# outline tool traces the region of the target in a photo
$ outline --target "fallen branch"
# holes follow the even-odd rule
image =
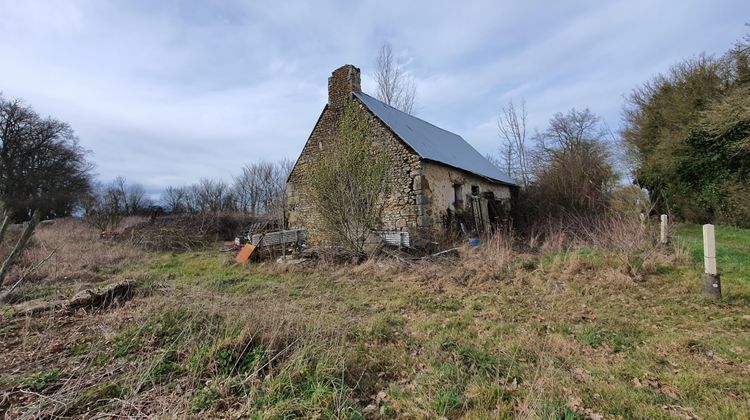
[[[452,248],[429,255],[431,256],[425,257],[426,258],[430,258],[443,256],[452,255],[458,255],[458,248],[457,247],[453,248]]]
[[[400,262],[408,265],[413,263],[413,261],[408,260],[399,254],[399,252],[395,251],[386,248],[382,248],[381,252],[395,259]]]
[[[24,311],[19,313],[19,315],[32,316],[51,311],[63,311],[70,315],[74,313],[79,309],[106,309],[114,304],[124,302],[133,297],[133,291],[137,286],[137,282],[133,280],[127,280],[122,282],[110,285],[102,289],[90,290],[92,289],[83,290],[68,300],[57,301],[29,308]]]
[[[98,308],[107,308],[115,302],[129,300],[132,296],[133,290],[137,283],[131,279],[123,282],[108,286],[101,290],[85,290],[75,295],[67,304],[66,309],[71,312],[83,308],[91,309]]]

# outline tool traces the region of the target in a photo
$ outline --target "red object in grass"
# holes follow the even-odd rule
[[[244,245],[244,246],[240,252],[235,258],[236,263],[245,264],[256,250],[256,247],[250,243]]]

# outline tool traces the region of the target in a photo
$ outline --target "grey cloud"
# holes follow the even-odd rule
[[[244,164],[261,159],[296,158],[326,100],[326,80],[334,68],[349,62],[362,68],[364,89],[373,92],[372,66],[379,43],[390,40],[418,83],[418,116],[462,135],[483,153],[496,151],[497,137],[494,122],[499,108],[510,98],[527,100],[531,126],[542,129],[553,112],[587,106],[605,118],[610,127],[618,127],[623,94],[681,58],[698,52],[721,53],[745,32],[745,2],[730,0],[720,2],[678,1],[551,2],[429,1],[402,2],[294,1],[285,2],[119,1],[70,0],[61,2],[0,0],[0,40],[0,90],[8,97],[23,97],[41,112],[70,122],[87,148],[91,149],[102,180],[121,174],[144,185],[154,194],[168,184],[189,184],[203,177],[228,178]]]

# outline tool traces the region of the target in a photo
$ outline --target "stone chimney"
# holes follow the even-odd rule
[[[334,70],[328,80],[328,90],[329,96],[328,103],[329,107],[336,109],[342,109],[346,101],[352,97],[352,92],[361,92],[360,69],[352,65],[348,64]]]

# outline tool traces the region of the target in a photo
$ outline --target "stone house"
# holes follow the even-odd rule
[[[287,189],[287,226],[306,228],[308,241],[318,242],[315,226],[316,215],[306,197],[306,175],[311,162],[319,156],[323,156],[337,134],[339,122],[346,103],[351,100],[369,117],[370,137],[378,147],[379,153],[386,153],[390,164],[388,178],[390,183],[389,194],[385,199],[381,230],[382,235],[398,233],[400,243],[412,241],[434,234],[438,229],[462,227],[466,230],[485,231],[505,219],[510,208],[511,194],[516,185],[496,167],[458,135],[442,129],[416,117],[402,112],[362,92],[360,84],[360,70],[352,65],[345,65],[335,70],[328,80],[328,100],[288,178]]]

